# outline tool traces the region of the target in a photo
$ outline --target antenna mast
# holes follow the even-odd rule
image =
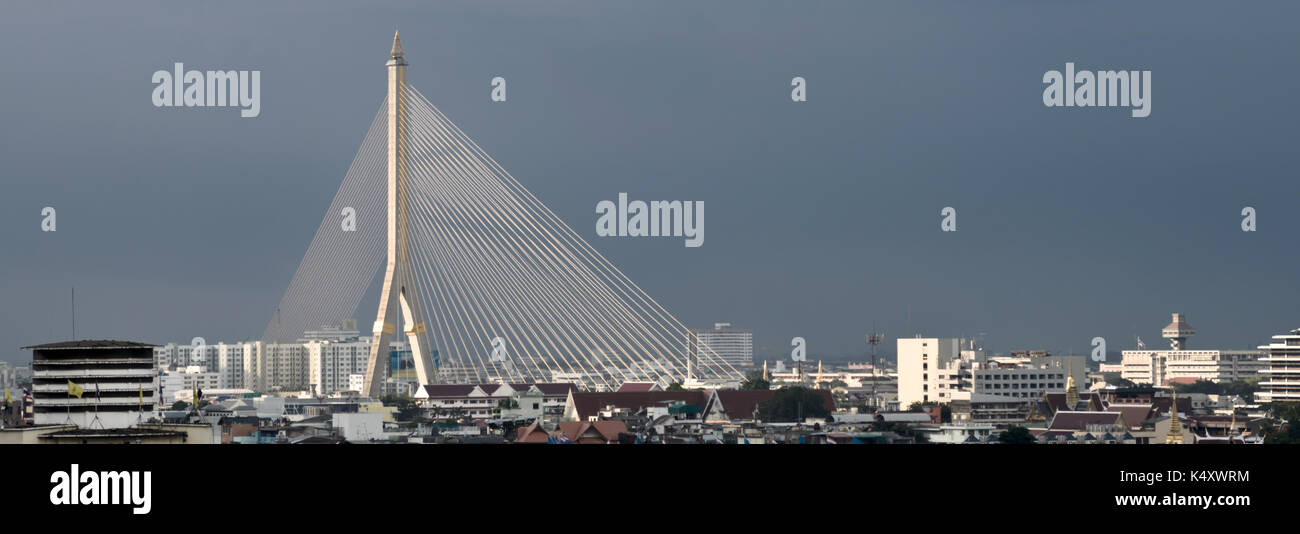
[[[876,352],[876,347],[883,339],[883,334],[874,332],[866,335],[867,341],[871,347],[872,368],[871,393],[871,407],[874,413],[878,411],[877,390],[878,366]]]

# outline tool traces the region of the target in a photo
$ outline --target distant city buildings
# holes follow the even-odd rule
[[[154,360],[159,370],[179,370],[194,366],[200,367],[202,372],[213,372],[218,378],[218,388],[236,388],[247,387],[245,369],[256,368],[256,356],[258,348],[255,343],[236,343],[232,344],[220,343],[213,345],[190,345],[171,343],[154,348]]]
[[[701,345],[716,353],[719,359],[726,362],[732,366],[742,370],[753,366],[753,330],[733,328],[731,323],[715,323],[714,329],[692,329],[693,338],[690,348],[691,357],[698,359],[701,349]]]
[[[1010,356],[990,356],[983,349],[972,346],[961,348],[962,340],[953,338],[917,338],[897,339],[898,379],[898,405],[905,410],[914,403],[953,403],[957,401],[980,422],[996,421],[1002,423],[1019,416],[1023,421],[1023,405],[1050,393],[1063,393],[1072,388],[1077,392],[1084,386],[1076,382],[1084,380],[1087,362],[1083,356],[1054,356],[1046,351],[1013,351]],[[999,410],[1012,412],[1021,411],[1020,415],[987,415]],[[980,415],[979,406],[988,406],[988,414]]]
[[[14,366],[6,361],[0,361],[0,388],[7,388],[11,391],[11,395],[17,395],[17,391],[21,384],[25,383],[32,378],[32,372],[30,367],[24,367]]]
[[[1065,393],[1071,378],[1074,378],[1076,391],[1087,389],[1083,381],[1087,373],[1087,358],[1080,355],[1055,356],[1044,350],[1012,351],[1010,356],[987,356],[972,373],[972,391],[978,394],[989,394],[1022,399],[1040,398],[1044,393]]]
[[[1191,383],[1201,380],[1216,382],[1256,379],[1267,364],[1259,359],[1264,352],[1248,350],[1187,350],[1187,340],[1196,333],[1182,313],[1174,313],[1170,324],[1162,330],[1162,336],[1170,341],[1170,350],[1153,350],[1143,349],[1122,351],[1121,378],[1137,384],[1147,384],[1162,386],[1173,383]]]
[[[345,321],[343,326],[324,326],[317,330],[305,332],[303,337],[293,343],[268,343],[261,341],[190,345],[172,343],[154,348],[154,358],[164,384],[163,399],[170,402],[175,394],[193,389],[186,384],[194,383],[211,385],[212,389],[234,390],[243,389],[260,392],[309,392],[314,395],[326,396],[345,391],[360,391],[369,359],[370,338],[361,336],[353,321]],[[384,394],[412,395],[418,386],[405,342],[393,341],[390,346],[391,365],[379,367],[385,373]],[[438,351],[431,350],[435,362]]]
[[[162,409],[166,409],[177,400],[193,401],[192,397],[195,391],[199,390],[211,392],[222,388],[220,374],[216,372],[207,372],[202,365],[189,365],[182,367],[175,366],[159,370],[159,377],[160,390],[161,394],[159,403]]]
[[[1262,390],[1255,394],[1255,398],[1259,403],[1300,401],[1300,329],[1293,329],[1288,334],[1274,335],[1270,344],[1258,346],[1268,354],[1259,360],[1268,367],[1259,371],[1263,378],[1259,384]]]

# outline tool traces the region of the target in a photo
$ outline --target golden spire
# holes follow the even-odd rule
[[[821,383],[823,380],[822,362],[823,361],[819,360],[818,365],[818,369],[816,379],[816,383]]]
[[[1067,357],[1067,374],[1068,376],[1066,385],[1067,405],[1070,410],[1076,410],[1076,407],[1079,400],[1077,389],[1072,370],[1072,364],[1073,356],[1071,355]]]
[[[1184,442],[1180,421],[1179,423],[1176,390],[1173,391],[1170,413],[1171,413],[1171,421],[1168,433],[1166,437],[1165,444],[1181,444]]]
[[[764,381],[770,381],[768,370],[767,362],[768,361],[764,360],[763,365],[763,369],[762,376]]]
[[[391,52],[391,57],[395,59],[403,58],[404,52],[400,39],[400,32],[395,32],[393,44]]]

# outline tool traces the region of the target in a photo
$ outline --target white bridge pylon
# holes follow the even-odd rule
[[[406,159],[408,128],[405,60],[399,34],[395,34],[390,58],[388,62],[387,131],[388,144],[387,157],[387,264],[377,316],[373,324],[373,335],[363,393],[377,399],[382,393],[381,364],[387,365],[390,360],[387,356],[390,337],[396,332],[396,308],[400,305],[401,319],[420,384],[432,384],[435,377],[432,363],[425,352],[428,346],[408,252],[410,186]]]
[[[386,265],[363,393],[377,398],[382,391],[391,338],[405,334],[420,384],[510,381],[534,382],[571,381],[590,389],[612,389],[627,381],[653,381],[664,387],[688,378],[738,380],[744,375],[705,344],[544,205],[407,82],[401,40],[395,37],[388,69],[388,95],[262,339],[272,342],[292,340],[307,330],[351,318],[380,267]],[[340,228],[339,215],[350,209],[355,216],[355,229]],[[680,213],[662,213],[660,219],[669,222]]]

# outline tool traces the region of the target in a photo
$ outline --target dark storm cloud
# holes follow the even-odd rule
[[[1183,311],[1201,332],[1193,347],[1251,347],[1299,323],[1295,291],[1294,180],[1296,5],[1279,1],[1230,6],[1215,2],[1014,3],[963,2],[862,3],[402,2],[362,6],[354,2],[254,3],[4,3],[0,20],[0,359],[27,360],[16,347],[68,338],[68,287],[78,286],[78,337],[110,337],[152,342],[249,339],[261,333],[384,96],[384,63],[394,28],[402,30],[412,83],[549,206],[687,324],[703,327],[717,320],[754,328],[760,357],[787,354],[790,337],[806,337],[811,359],[863,354],[862,334],[874,323],[893,337],[910,331],[935,336],[987,334],[992,348],[1085,349],[1092,336],[1106,336],[1112,348],[1128,348],[1135,330],[1151,344],[1172,311]],[[633,198],[701,200],[708,204],[708,243],[688,249],[677,239],[595,238],[593,206],[623,191]],[[1154,95],[1151,117],[1134,120],[1126,110],[1043,107],[1041,75],[1071,61],[1083,68],[1152,70]],[[149,75],[178,61],[193,69],[262,70],[261,116],[243,120],[235,110],[153,108]],[[1259,212],[1259,232],[1241,233],[1238,213],[1249,204]],[[507,77],[509,102],[491,103],[489,79]],[[943,206],[958,208],[959,232],[938,231]],[[788,99],[793,75],[808,79],[808,103]],[[40,210],[58,208],[58,232],[40,233]],[[374,313],[368,299],[357,316]]]

